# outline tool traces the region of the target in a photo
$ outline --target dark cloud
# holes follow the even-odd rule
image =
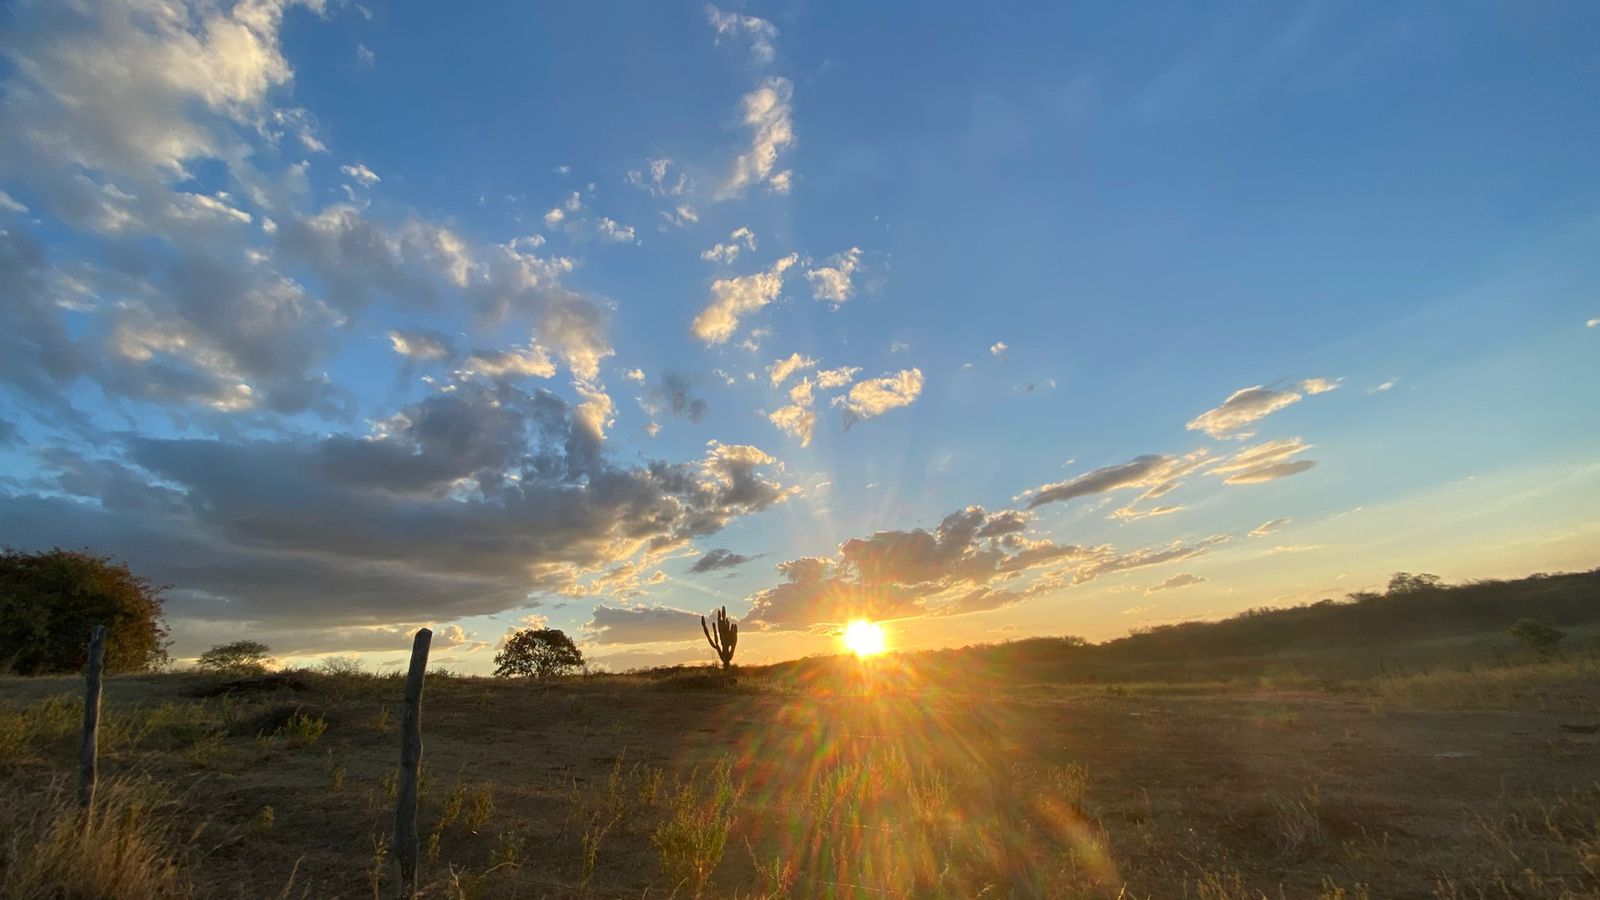
[[[810,557],[784,562],[778,567],[787,582],[753,595],[750,619],[772,628],[800,628],[858,618],[885,619],[931,614],[942,615],[996,608],[1021,599],[1019,595],[988,589],[991,582],[1006,580],[1029,570],[1089,555],[1094,551],[1078,546],[1026,540],[1019,535],[1026,514],[1007,510],[992,515],[976,505],[947,515],[934,530],[880,531],[869,537],[846,540],[840,547],[838,560]]]
[[[596,643],[610,645],[703,640],[699,614],[682,610],[659,607],[615,607],[599,605],[594,608],[593,619],[584,627],[593,634]]]
[[[752,558],[724,549],[719,548],[711,550],[690,566],[688,572],[699,574],[735,567],[749,561]]]
[[[685,418],[692,422],[700,422],[710,409],[706,400],[695,395],[695,378],[688,374],[675,371],[667,371],[663,375],[660,383],[652,386],[647,393],[644,405],[652,415],[666,414],[676,418]]]
[[[628,468],[609,462],[564,401],[545,392],[525,393],[510,387],[466,384],[401,411],[373,440],[342,436],[245,441],[125,437],[121,459],[62,456],[54,461],[49,494],[0,494],[0,542],[22,547],[87,545],[128,559],[137,569],[180,588],[177,605],[192,615],[208,611],[258,621],[314,620],[321,624],[442,620],[515,608],[539,591],[588,596],[597,590],[626,591],[644,568],[623,566],[714,533],[734,518],[768,509],[791,493],[766,474],[776,461],[755,448],[714,443],[699,463],[656,462]]]
[[[1028,502],[1029,510],[1049,503],[1065,501],[1127,488],[1143,487],[1148,490],[1138,499],[1152,499],[1163,495],[1179,485],[1178,479],[1198,468],[1206,456],[1203,450],[1183,457],[1152,454],[1142,455],[1126,463],[1099,468],[1069,480],[1040,487],[1033,493]]]

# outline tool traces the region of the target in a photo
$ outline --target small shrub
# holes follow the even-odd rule
[[[367,674],[362,668],[359,658],[352,656],[333,656],[322,659],[317,666],[317,670],[324,674],[337,677],[358,677]]]
[[[307,747],[316,743],[327,729],[328,724],[325,718],[296,711],[281,727],[278,732],[291,747]]]
[[[1566,636],[1566,632],[1544,620],[1536,618],[1523,618],[1516,622],[1510,630],[1510,634],[1520,640],[1536,653],[1544,657],[1551,657],[1559,654],[1559,646]]]
[[[737,792],[732,780],[731,761],[725,758],[712,768],[701,785],[699,769],[693,772],[687,782],[679,782],[669,797],[666,817],[657,828],[654,837],[663,871],[675,889],[686,884],[698,895],[720,862],[734,817]]]

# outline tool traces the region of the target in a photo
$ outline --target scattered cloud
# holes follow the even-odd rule
[[[1301,390],[1311,394],[1323,393],[1337,388],[1340,382],[1321,378],[1312,378],[1301,382],[1298,386],[1299,390],[1277,390],[1258,385],[1237,391],[1228,397],[1221,406],[1203,413],[1188,423],[1188,430],[1200,430],[1217,439],[1233,437],[1251,423],[1301,400]]]
[[[774,172],[780,154],[795,143],[791,114],[792,84],[782,77],[770,77],[742,98],[743,122],[751,130],[751,147],[737,157],[730,171],[717,191],[717,199],[729,199],[743,195],[749,187],[765,182],[774,193],[788,193],[793,175],[788,170]]]
[[[1253,537],[1261,537],[1272,533],[1291,523],[1291,519],[1287,517],[1280,517],[1265,522],[1250,531],[1248,536]]]
[[[990,355],[997,358],[1004,357],[1008,349],[1008,345],[1002,341],[998,341],[990,346],[989,351]]]
[[[771,64],[775,58],[774,42],[778,34],[776,27],[768,20],[732,11],[723,11],[713,4],[707,4],[706,9],[709,22],[715,30],[717,42],[727,39],[741,39],[749,42],[752,60],[759,65]]]
[[[736,567],[751,560],[751,558],[725,549],[718,548],[708,552],[689,567],[688,571],[697,574],[702,574],[714,571]]]
[[[630,170],[624,178],[629,184],[644,190],[654,197],[663,198],[674,198],[683,196],[689,191],[691,183],[687,174],[678,169],[670,158],[653,158],[648,160],[645,168],[641,170]],[[695,218],[690,210],[691,221]]]
[[[920,369],[910,368],[888,376],[860,381],[851,386],[849,391],[833,400],[833,405],[841,407],[845,413],[847,426],[859,421],[876,417],[894,409],[911,405],[919,397],[923,389],[924,379]]]
[[[776,260],[769,270],[749,275],[715,280],[711,288],[711,302],[692,322],[691,331],[694,336],[708,344],[724,343],[736,332],[741,318],[765,306],[777,297],[782,288],[784,273],[798,261],[797,253]]]
[[[771,385],[775,387],[781,386],[788,378],[797,372],[812,368],[816,365],[816,359],[794,352],[789,357],[774,361],[767,369]]]
[[[360,66],[369,68],[375,65],[376,57],[375,53],[369,47],[363,43],[357,43],[355,50],[355,54],[357,62]]]
[[[1224,484],[1233,485],[1264,483],[1303,472],[1318,464],[1313,460],[1292,460],[1291,458],[1311,448],[1297,437],[1266,442],[1241,451],[1210,468],[1209,473],[1215,475],[1225,475]]]
[[[623,374],[625,379],[641,384],[646,381],[646,376],[642,369],[634,368],[625,371]]]
[[[635,231],[633,227],[620,225],[609,217],[603,217],[598,220],[597,231],[603,238],[620,243],[630,243],[635,242]]]
[[[1187,573],[1179,573],[1145,590],[1146,595],[1192,586],[1207,582],[1206,578]]]
[[[1400,378],[1391,378],[1366,391],[1369,395],[1386,392],[1391,390],[1399,384]]]
[[[836,306],[849,300],[854,294],[853,276],[860,266],[862,252],[859,247],[853,247],[848,250],[830,257],[826,265],[805,271],[805,277],[811,282],[814,299],[831,303]]]
[[[799,439],[802,447],[807,447],[812,440],[817,416],[812,409],[796,405],[788,405],[779,408],[768,415],[769,421],[786,434]]]
[[[664,607],[615,607],[601,604],[595,607],[592,620],[584,627],[593,637],[595,643],[603,645],[678,642],[702,639],[699,614],[682,610]]]
[[[382,180],[375,171],[366,168],[366,163],[355,163],[355,165],[340,165],[339,170],[348,178],[358,182],[364,187],[370,187]]]
[[[819,390],[835,390],[849,385],[855,376],[861,371],[861,367],[851,367],[847,366],[817,371],[817,386]]]
[[[452,342],[448,336],[436,331],[424,329],[391,330],[387,336],[393,351],[401,356],[414,360],[442,360],[450,358],[454,353]]]
[[[727,242],[720,242],[702,252],[701,258],[719,265],[729,265],[736,260],[742,249],[756,250],[756,237],[750,228],[741,226],[731,233]]]
[[[1209,459],[1208,452],[1200,450],[1182,457],[1154,454],[1142,455],[1125,463],[1099,468],[1068,480],[1042,486],[1030,492],[1027,507],[1031,509],[1050,503],[1068,501],[1083,497],[1131,488],[1145,488],[1144,492],[1135,501],[1161,497],[1178,486],[1182,478],[1200,469]]]
[[[694,379],[686,373],[669,370],[663,374],[660,384],[651,387],[644,402],[645,408],[653,418],[664,414],[677,418],[685,418],[692,422],[700,422],[709,410],[708,401],[695,395]]]

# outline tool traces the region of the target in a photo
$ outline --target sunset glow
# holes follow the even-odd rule
[[[853,620],[847,625],[843,634],[843,641],[847,649],[858,657],[865,658],[883,654],[886,649],[885,633],[881,625],[865,620]]]

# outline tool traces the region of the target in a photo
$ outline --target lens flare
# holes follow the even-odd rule
[[[857,620],[848,623],[842,638],[847,649],[859,657],[864,658],[882,654],[886,648],[885,634],[881,625],[865,620]]]

